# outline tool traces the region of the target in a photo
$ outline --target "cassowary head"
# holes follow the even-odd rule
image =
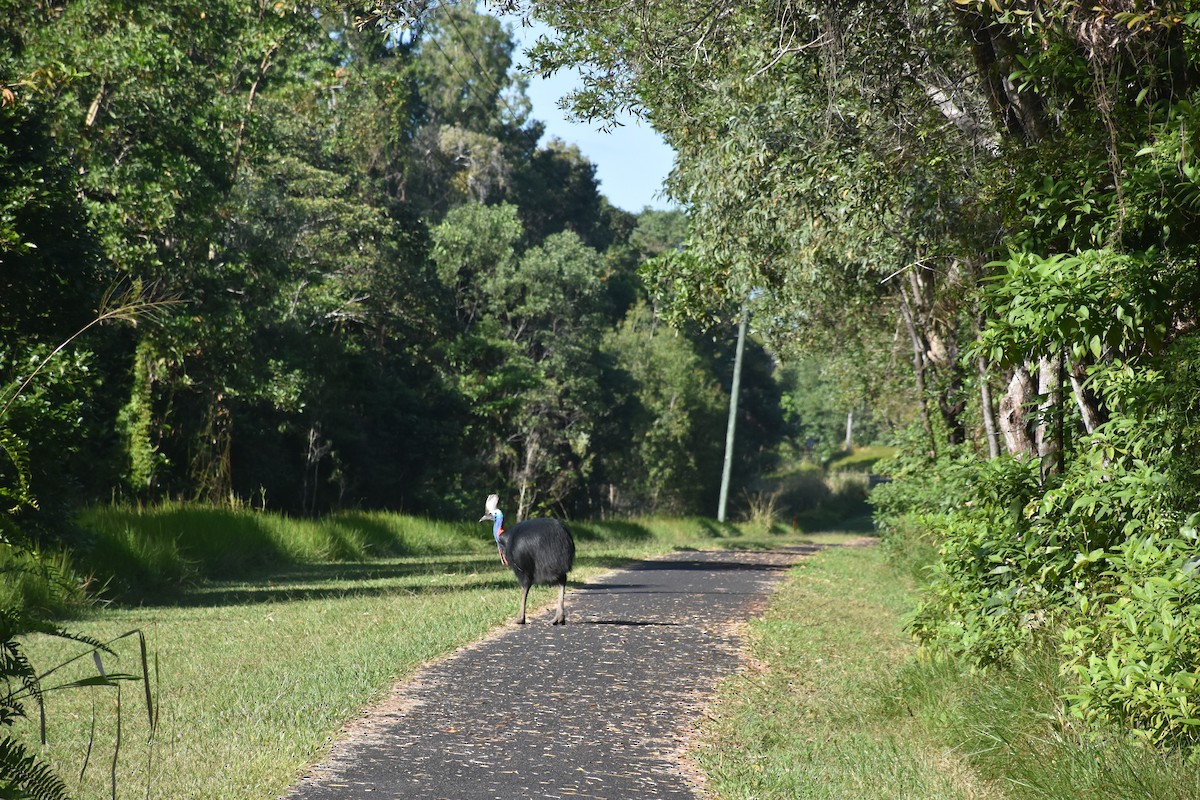
[[[480,522],[487,521],[494,521],[498,516],[502,518],[502,513],[498,508],[498,494],[490,494],[485,503],[485,514],[480,518]]]
[[[499,542],[499,535],[503,528],[503,514],[498,508],[498,495],[494,494],[488,496],[485,505],[485,514],[480,518],[480,522],[487,521],[493,521],[493,535]]]

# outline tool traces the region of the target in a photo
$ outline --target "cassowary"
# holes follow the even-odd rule
[[[503,529],[503,514],[498,507],[498,496],[493,494],[486,500],[484,516],[479,521],[493,521],[493,535],[497,543],[502,562],[511,568],[522,590],[520,612],[514,623],[525,624],[527,598],[532,584],[557,585],[559,589],[558,609],[552,624],[565,624],[565,589],[568,573],[572,568],[575,551],[575,546],[569,530],[563,522],[552,518],[538,518],[522,521],[508,530]]]

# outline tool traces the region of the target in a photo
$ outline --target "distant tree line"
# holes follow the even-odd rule
[[[350,506],[458,516],[492,491],[509,492],[520,516],[545,508],[568,514],[711,512],[719,480],[734,331],[668,328],[638,271],[646,260],[676,247],[687,235],[683,213],[646,210],[636,215],[612,206],[599,191],[594,168],[573,145],[543,139],[513,65],[514,43],[502,22],[464,7],[447,9],[408,29],[357,26],[354,14],[319,4],[257,0],[169,0],[152,3],[41,0],[8,6],[0,23],[0,399],[0,483],[22,526],[50,530],[90,502],[233,501],[307,515]],[[747,480],[767,466],[784,430],[771,359],[755,344],[744,381],[736,476]],[[18,397],[15,390],[56,346],[95,318],[98,301],[114,287],[119,294],[159,303],[133,325],[100,325],[52,360]]]

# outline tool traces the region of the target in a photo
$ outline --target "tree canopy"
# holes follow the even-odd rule
[[[682,214],[667,235],[662,217],[615,209],[599,191],[594,166],[572,145],[543,137],[543,125],[532,118],[508,23],[461,4],[430,5],[404,17],[407,26],[372,24],[372,10],[328,4],[174,0],[139,7],[114,0],[27,4],[6,14],[1,34],[0,176],[0,481],[25,530],[61,536],[72,509],[93,501],[229,500],[310,515],[351,505],[453,515],[492,491],[508,491],[521,516],[537,511],[604,514],[706,509],[721,441],[694,432],[655,444],[652,458],[616,467],[652,431],[663,393],[688,399],[674,413],[706,419],[728,397],[727,354],[698,332],[672,339],[673,358],[692,367],[650,376],[611,344],[620,331],[654,341],[640,265],[682,237]],[[157,313],[133,326],[94,327],[17,395],[31,367],[95,318],[98,301],[113,290],[159,301]],[[749,473],[785,433],[779,422],[745,455]],[[671,484],[652,494],[634,490],[673,458]],[[759,373],[763,397],[773,396],[773,375]]]

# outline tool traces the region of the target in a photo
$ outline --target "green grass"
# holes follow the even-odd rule
[[[1114,730],[1084,730],[1080,723],[1063,714],[1059,700],[1065,688],[1057,659],[1052,653],[1035,650],[1009,668],[979,673],[964,671],[960,665],[942,658],[925,658],[901,671],[898,697],[906,709],[917,709],[928,725],[968,753],[978,772],[1003,785],[1012,800],[1193,800],[1200,796],[1200,776],[1193,762],[1178,753],[1153,749]]]
[[[751,498],[752,511],[758,506],[758,513],[752,513],[750,518],[771,516],[777,524],[794,526],[798,530],[812,532],[834,529],[851,530],[866,534],[873,531],[870,506],[868,505],[869,483],[866,472],[845,471],[829,472],[814,464],[799,463],[763,478],[756,495]]]
[[[893,457],[897,453],[897,448],[888,446],[869,446],[855,449],[849,452],[844,451],[835,455],[825,467],[829,472],[848,471],[869,472],[878,461]]]
[[[85,532],[74,553],[77,569],[93,577],[105,595],[115,598],[153,600],[177,593],[181,585],[204,579],[253,576],[297,564],[398,556],[415,556],[476,551],[484,553],[487,535],[478,524],[437,522],[415,517],[371,512],[345,512],[317,519],[300,519],[254,511],[183,504],[172,504],[156,508],[97,507],[80,514],[78,525]]]
[[[1035,651],[1010,668],[978,672],[950,659],[919,652],[902,633],[901,617],[911,608],[914,559],[898,559],[887,541],[882,547],[826,549],[799,564],[775,595],[766,617],[749,625],[753,669],[726,681],[710,714],[696,755],[717,798],[868,800],[966,798],[1021,800],[1191,800],[1200,797],[1200,771],[1182,754],[1154,750],[1116,731],[1086,730],[1061,712],[1062,681],[1055,654]]]
[[[718,798],[877,800],[896,798],[927,800],[1005,797],[993,787],[980,781],[962,755],[933,736],[917,718],[894,713],[895,673],[913,658],[916,652],[900,631],[899,616],[913,605],[908,582],[898,577],[877,547],[827,549],[799,564],[776,594],[766,616],[750,624],[749,641],[755,667],[726,681],[707,721],[696,756]]]
[[[135,607],[112,605],[61,623],[66,627],[104,640],[138,628],[148,636],[160,710],[158,732],[148,745],[148,723],[136,685],[125,685],[120,696],[106,688],[52,692],[47,696],[48,758],[73,787],[86,759],[91,759],[75,794],[82,799],[111,797],[110,772],[120,724],[117,776],[120,797],[240,799],[278,797],[305,766],[319,760],[339,728],[416,668],[478,638],[515,615],[518,597],[511,574],[499,565],[486,526],[435,526],[389,515],[347,515],[320,522],[301,522],[247,512],[175,508],[121,517],[95,539],[110,537],[128,544],[111,565],[150,571],[160,562],[176,583],[157,586],[157,602]],[[695,520],[576,523],[579,553],[572,581],[582,582],[631,559],[687,547],[761,547],[797,541],[788,537],[743,535],[739,528]],[[28,656],[41,670],[58,663],[77,650],[58,640],[33,636],[25,643]],[[108,671],[137,672],[138,657],[133,639],[118,643],[119,660],[105,659]],[[89,658],[56,675],[64,681],[95,673]],[[324,562],[339,547],[340,552],[393,555]],[[553,589],[535,589],[530,601],[544,607],[555,598]],[[26,741],[36,741],[36,724],[21,722],[17,734]],[[207,552],[222,558],[219,568],[198,560]],[[219,580],[220,570],[252,575]],[[310,537],[297,546],[291,537]]]

